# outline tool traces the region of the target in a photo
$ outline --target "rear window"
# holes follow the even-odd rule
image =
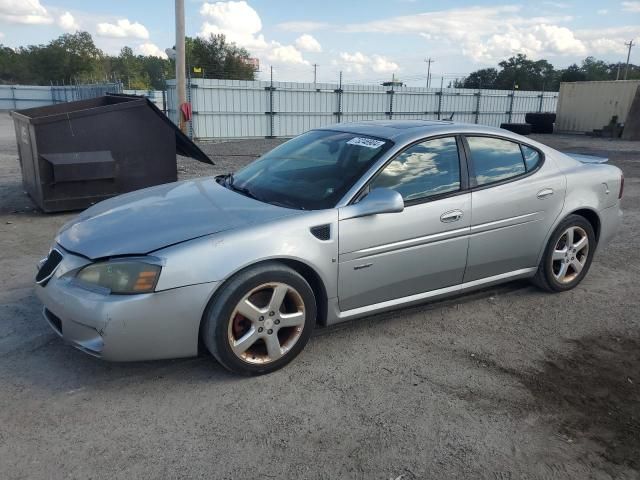
[[[469,145],[476,183],[479,186],[502,181],[522,174],[526,172],[525,164],[523,158],[523,154],[518,143],[496,138],[486,137],[478,137],[468,136],[467,139]]]

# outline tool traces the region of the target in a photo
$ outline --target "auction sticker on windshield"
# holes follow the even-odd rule
[[[347,144],[361,146],[374,149],[378,148],[383,145],[384,145],[384,141],[363,137],[356,137],[346,142]]]

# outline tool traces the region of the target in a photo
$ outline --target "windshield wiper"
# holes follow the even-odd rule
[[[233,173],[227,173],[227,174],[216,177],[216,180],[220,179],[220,183],[224,186],[229,189],[237,192],[243,195],[256,200],[261,201],[251,190],[245,187],[241,187],[234,185],[234,178]]]

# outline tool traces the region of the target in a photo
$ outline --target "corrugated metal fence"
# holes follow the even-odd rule
[[[39,107],[64,102],[92,98],[103,95],[106,93],[118,93],[122,92],[122,83],[101,83],[99,84],[86,84],[59,86],[55,85],[47,86],[5,85],[0,85],[0,110],[17,110],[35,107]]]
[[[341,122],[382,119],[449,119],[452,114],[455,121],[498,126],[504,122],[523,123],[526,112],[555,112],[558,92],[459,89],[449,88],[386,87],[374,85],[328,84],[201,79],[191,79],[188,85],[188,100],[192,103],[193,119],[189,127],[191,136],[200,139],[293,136],[310,129]],[[175,107],[175,81],[168,81],[167,94],[168,115],[175,122],[177,118]]]
[[[123,90],[124,95],[125,94],[143,96],[147,98],[152,102],[162,111],[166,114],[167,109],[166,102],[166,91],[162,90],[140,90],[127,89]]]

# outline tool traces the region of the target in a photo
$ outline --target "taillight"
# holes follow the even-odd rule
[[[624,185],[624,175],[622,174],[621,173],[620,186],[618,198],[621,199],[623,195]]]

